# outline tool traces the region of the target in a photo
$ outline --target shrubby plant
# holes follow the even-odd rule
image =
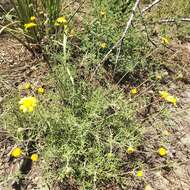
[[[15,15],[14,20],[9,20],[8,27],[5,29],[10,32],[13,36],[25,45],[30,51],[34,53],[36,51],[41,53],[44,42],[47,46],[50,41],[57,39],[56,37],[60,35],[60,29],[64,28],[65,25],[67,25],[67,21],[65,17],[61,15],[62,5],[62,0],[54,0],[56,1],[48,0],[11,0],[11,4],[13,5],[15,12],[11,13]],[[59,20],[62,18],[61,23],[57,24]],[[64,23],[62,22],[64,17],[65,20]],[[23,36],[26,41],[23,40]]]
[[[63,181],[69,178],[76,180],[76,185],[84,189],[89,189],[101,187],[103,181],[120,181],[120,175],[122,175],[122,158],[127,155],[129,146],[136,147],[140,141],[141,133],[135,118],[135,114],[132,104],[126,104],[125,96],[122,92],[118,92],[117,87],[106,89],[102,87],[93,86],[89,83],[76,77],[74,79],[75,83],[73,84],[64,66],[60,65],[53,69],[57,76],[57,86],[47,94],[43,94],[35,95],[37,102],[34,109],[24,113],[22,108],[19,112],[18,100],[13,99],[12,108],[16,114],[9,114],[4,121],[9,124],[9,130],[18,138],[20,142],[25,141],[26,136],[32,142],[36,149],[43,157],[47,174],[51,176],[48,180],[53,181],[57,179]],[[75,67],[69,67],[71,73],[75,73]],[[27,134],[24,132],[27,128]]]
[[[23,93],[18,90],[17,95],[13,97],[7,102],[5,111],[1,121],[7,129],[22,147],[16,147],[11,154],[14,158],[28,157],[33,161],[42,160],[44,174],[52,184],[56,181],[63,183],[70,182],[79,189],[90,190],[100,189],[110,183],[121,185],[125,190],[128,185],[126,175],[143,179],[144,171],[140,160],[135,160],[136,153],[144,155],[149,152],[145,152],[137,146],[142,143],[143,123],[137,116],[143,109],[148,118],[152,102],[150,100],[156,99],[164,104],[177,105],[177,98],[165,90],[159,92],[162,76],[160,75],[148,79],[150,72],[153,76],[160,62],[155,63],[152,57],[147,59],[147,49],[154,50],[156,46],[151,46],[140,15],[136,12],[136,19],[127,34],[122,44],[118,57],[119,48],[115,49],[106,62],[102,63],[101,61],[110,48],[115,44],[122,33],[131,11],[134,1],[112,0],[96,0],[92,1],[84,18],[75,26],[76,30],[72,35],[68,34],[68,25],[69,19],[62,14],[62,0],[57,0],[15,0],[11,0],[15,10],[15,22],[11,20],[12,24],[8,31],[21,40],[31,51],[39,50],[48,55],[48,60],[54,63],[46,80],[47,89],[42,86],[35,87],[30,83],[25,83],[22,89]],[[156,152],[157,156],[165,157],[168,153],[168,149],[160,144]],[[170,42],[166,36],[159,39],[165,48]],[[147,81],[155,88],[144,87]]]

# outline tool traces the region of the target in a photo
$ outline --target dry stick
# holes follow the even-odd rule
[[[190,18],[176,18],[178,19],[172,18],[165,18],[167,19],[162,19],[157,21],[149,22],[148,21],[149,26],[151,24],[177,24],[179,22],[185,22],[189,23],[190,22]]]
[[[132,10],[131,16],[130,17],[128,21],[124,31],[121,37],[116,43],[109,51],[105,56],[102,61],[98,64],[94,72],[91,77],[91,81],[93,77],[101,64],[102,63],[106,61],[114,49],[121,45],[125,37],[127,32],[131,25],[133,18],[135,14],[136,8],[137,10],[138,5],[140,2],[140,0],[136,0],[136,2]]]
[[[129,28],[130,28],[133,18],[135,14],[135,10],[137,9],[138,5],[140,2],[140,0],[137,0],[132,10],[132,12],[128,22],[127,23],[126,27],[121,37],[116,43],[105,56],[102,61],[103,62],[105,62],[105,59],[106,61],[112,51],[120,45],[124,39]]]
[[[190,22],[190,18],[183,18],[179,19],[163,19],[157,22],[160,23],[176,23],[177,21]]]
[[[150,41],[156,48],[157,46],[153,40],[152,41],[148,33],[148,29],[146,25],[146,23],[144,19],[143,14],[138,4],[138,7],[142,21],[143,24],[145,29],[146,34],[148,41]],[[122,43],[121,43],[118,49],[116,57],[116,64],[117,64],[121,50],[122,46]],[[119,84],[122,80],[128,73],[129,72],[125,73],[119,81],[119,82],[116,83]],[[114,68],[114,72],[115,74],[115,70]]]
[[[159,3],[161,0],[155,0],[155,1],[143,9],[141,13],[143,14],[150,9],[155,5]]]

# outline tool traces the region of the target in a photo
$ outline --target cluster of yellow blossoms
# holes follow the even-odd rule
[[[17,147],[15,148],[11,151],[11,157],[18,158],[22,156],[23,154],[23,150],[22,152],[21,148]],[[39,157],[38,154],[34,153],[30,156],[31,161],[32,160],[33,161],[38,161]]]
[[[103,49],[107,48],[107,44],[104,42],[100,44],[100,48]]]
[[[169,92],[165,91],[161,91],[159,92],[161,97],[161,98],[170,103],[171,103],[176,106],[177,100],[177,98],[169,94]]]
[[[167,155],[167,149],[163,148],[165,147],[160,147],[158,150],[158,154],[162,157]],[[127,148],[127,153],[129,154],[133,154],[136,150],[134,147],[130,146]]]
[[[37,98],[33,96],[29,96],[21,98],[21,100],[19,102],[20,107],[19,108],[20,111],[25,113],[28,112],[33,112],[35,108],[37,105]],[[28,90],[32,89],[32,87],[31,83],[27,82],[25,84],[20,87],[20,89],[24,89],[28,91]],[[45,90],[43,87],[38,87],[36,90],[37,93],[40,94],[44,94]]]
[[[31,16],[28,23],[24,24],[24,27],[26,31],[29,29],[37,27],[36,21],[36,17],[35,16]],[[65,17],[63,16],[58,18],[57,18],[55,22],[55,26],[62,26],[66,27],[68,22],[67,21]]]
[[[37,27],[37,24],[34,22],[36,22],[36,18],[37,17],[34,16],[30,17],[30,22],[25,24],[24,25],[25,30],[27,30],[31,28]]]
[[[161,41],[163,45],[167,45],[171,42],[170,41],[169,37],[163,37],[162,36]]]
[[[160,91],[159,93],[161,98],[168,102],[173,104],[175,107],[177,103],[177,98],[176,97],[171,95],[169,92],[165,91]],[[132,95],[136,95],[138,92],[137,88],[132,88],[130,92]]]
[[[159,155],[159,156],[163,157],[167,155],[168,152],[166,148],[162,147],[160,147],[157,152]],[[136,150],[134,147],[130,146],[127,148],[127,152],[128,154],[132,154],[137,151]],[[136,171],[135,174],[136,176],[140,178],[143,177],[143,171],[144,170],[140,169]],[[148,190],[149,186],[149,185],[147,185],[147,188],[144,188]]]
[[[65,26],[63,27],[67,26],[67,22],[68,23],[65,17],[63,16],[58,18],[57,17],[55,24],[55,26]]]
[[[30,82],[26,82],[26,83],[20,86],[19,89],[22,90],[28,90],[33,88],[33,87]],[[45,89],[41,86],[36,87],[38,88],[35,87],[36,92],[39,94],[44,94],[45,93]]]

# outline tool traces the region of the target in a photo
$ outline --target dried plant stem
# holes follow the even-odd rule
[[[91,80],[97,71],[100,65],[106,61],[114,49],[120,46],[121,46],[122,43],[125,38],[126,35],[128,30],[130,27],[132,23],[133,17],[134,19],[135,12],[140,2],[140,0],[136,0],[135,4],[132,10],[132,12],[126,25],[125,29],[120,38],[116,43],[108,52],[104,57],[102,60],[97,66],[94,72],[91,77]],[[118,52],[120,52],[119,50]],[[117,56],[118,58],[118,55]]]
[[[158,4],[161,0],[156,0],[143,9],[141,13],[143,14],[147,11],[149,10],[154,6]]]

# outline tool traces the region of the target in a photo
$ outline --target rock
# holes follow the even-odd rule
[[[189,98],[190,100],[190,90],[186,90],[183,94],[184,99],[185,98]]]
[[[190,140],[189,135],[185,135],[187,136],[184,136],[181,140],[182,143],[188,147],[190,147]]]

